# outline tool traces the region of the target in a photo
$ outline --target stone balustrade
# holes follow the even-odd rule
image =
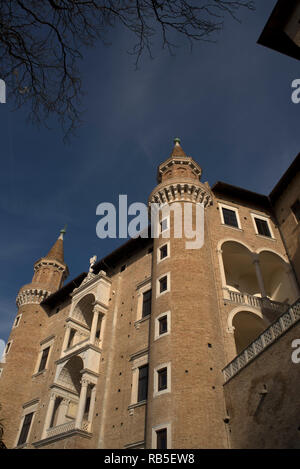
[[[231,290],[228,288],[223,288],[224,292],[224,299],[235,303],[242,304],[254,307],[260,309],[268,309],[280,314],[284,312],[288,309],[289,305],[285,303],[282,303],[271,300],[268,298],[263,298],[254,296],[247,293],[243,293]]]
[[[229,381],[233,377],[251,361],[262,352],[287,330],[300,320],[300,298],[297,302],[286,311],[274,322],[246,348],[233,360],[223,369],[223,373],[225,382]]]

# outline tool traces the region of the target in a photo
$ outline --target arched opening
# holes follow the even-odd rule
[[[288,273],[287,274],[288,264],[278,255],[269,251],[261,251],[259,255],[259,261],[265,288],[266,294],[271,300],[279,302],[292,304],[296,300],[295,296]]]
[[[77,304],[72,314],[72,316],[80,322],[90,330],[91,328],[93,317],[93,308],[95,300],[95,298],[93,294],[89,294],[85,296],[77,303]]]
[[[78,356],[74,356],[65,364],[60,373],[57,382],[66,388],[75,393],[79,396],[81,387],[81,371],[84,367],[82,359]]]
[[[82,359],[78,356],[74,356],[66,363],[60,372],[57,381],[57,383],[65,389],[64,395],[57,394],[54,401],[53,408],[50,412],[50,422],[49,429],[50,429],[70,423],[75,422],[80,394],[81,388],[81,383],[82,371],[84,367]]]
[[[262,318],[252,312],[248,311],[240,311],[233,317],[232,324],[234,328],[234,336],[236,348],[236,353],[239,354],[250,344],[266,329],[267,325]]]
[[[242,293],[246,293],[257,296],[261,296],[261,295],[256,275],[255,267],[253,263],[253,259],[249,250],[243,245],[234,241],[225,241],[222,246],[222,255],[224,270],[226,281],[226,285],[231,290]]]

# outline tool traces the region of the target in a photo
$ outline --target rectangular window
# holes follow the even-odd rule
[[[143,293],[143,299],[142,314],[142,318],[151,314],[151,303],[152,295],[152,291],[151,289]]]
[[[163,391],[161,390],[167,389],[167,367],[166,367],[157,371],[158,375],[158,391]]]
[[[166,218],[164,219],[160,222],[161,229],[161,232],[166,231],[168,228],[168,218]]]
[[[32,412],[24,416],[22,429],[20,434],[18,442],[18,446],[26,443],[32,420],[33,416],[34,413]]]
[[[228,209],[223,207],[222,210],[224,222],[224,224],[234,227],[239,228],[238,222],[237,219],[236,212],[233,210]]]
[[[138,403],[147,399],[148,383],[148,365],[144,365],[144,366],[139,367],[138,390]]]
[[[299,221],[300,223],[300,200],[298,200],[300,199],[296,200],[294,204],[291,207],[291,209],[298,223]]]
[[[168,245],[166,244],[160,248],[160,260],[161,260],[168,256]]]
[[[9,351],[11,346],[11,342],[8,342],[6,346],[5,351],[5,352],[3,353],[8,354]]]
[[[271,237],[271,235],[267,221],[259,218],[255,218],[256,227],[257,227],[258,234],[269,237]]]
[[[161,293],[167,290],[167,276],[162,277],[159,281],[160,287],[160,293]]]
[[[20,315],[16,317],[13,327],[17,327],[19,324],[19,320],[20,322],[21,315]]]
[[[165,428],[156,431],[156,438],[157,436],[156,447],[158,449],[167,449],[167,429]]]
[[[167,332],[168,332],[167,316],[162,316],[164,317],[159,318],[159,335],[161,335]]]
[[[38,372],[45,370],[48,356],[49,354],[50,347],[48,347],[43,350],[41,359],[39,367]]]

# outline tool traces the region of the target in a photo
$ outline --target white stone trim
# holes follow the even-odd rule
[[[51,336],[47,341],[47,339],[41,342],[40,347],[40,349],[34,372],[34,375],[38,373],[38,371],[40,364],[43,352],[46,348],[50,347],[48,355],[45,366],[45,368],[39,372],[43,372],[46,371],[49,363],[50,357],[52,351],[53,345],[55,338],[55,336]]]
[[[164,261],[165,260],[169,258],[170,258],[171,254],[170,253],[170,241],[169,241],[162,243],[157,249],[157,264]],[[161,248],[165,246],[166,244],[167,248],[167,256],[162,259],[160,258]]]
[[[160,236],[161,234],[163,238],[165,237],[169,237],[170,223],[170,214],[166,215],[165,216],[162,212],[162,217],[160,221],[159,222],[159,230]],[[167,221],[167,225],[166,229],[162,230],[162,224],[166,219]]]
[[[50,297],[51,292],[37,288],[27,288],[29,289],[21,290],[18,294],[16,299],[16,303],[18,307],[18,308],[25,304],[39,304],[45,300],[49,295]]]
[[[147,351],[144,355],[137,358],[132,361],[132,381],[131,398],[130,405],[137,404],[138,402],[138,388],[139,372],[139,368],[149,363],[149,356]]]
[[[17,435],[15,442],[15,447],[17,447],[20,436],[23,426],[23,425],[26,415],[33,413],[33,415],[28,433],[26,442],[23,443],[22,446],[26,444],[30,438],[30,436],[32,429],[34,420],[39,403],[39,399],[34,400],[34,401],[23,404],[23,410],[22,412],[20,425],[18,430]]]
[[[156,283],[156,298],[157,298],[171,291],[171,276],[170,272],[165,272],[167,273],[162,274],[157,278]],[[161,292],[160,291],[160,280],[165,277],[167,277],[167,288],[165,291]]]
[[[255,212],[250,212],[254,228],[256,235],[262,237],[266,239],[275,239],[273,231],[271,225],[270,221],[270,217],[265,215],[264,216],[259,214]],[[255,220],[255,218],[265,221],[266,221],[267,224],[271,235],[271,237],[266,236],[259,233],[258,232],[257,226]]]
[[[236,229],[242,230],[241,224],[239,216],[239,210],[237,207],[230,205],[225,204],[220,202],[218,202],[219,209],[221,220],[221,224],[224,226]],[[223,213],[223,208],[230,210],[235,212],[238,226],[238,228],[227,224],[225,223]]]
[[[159,365],[154,368],[154,381],[153,379],[154,384],[153,397],[157,397],[167,393],[171,393],[171,362],[167,362]],[[158,371],[162,369],[167,367],[167,388],[160,391],[158,391]]]
[[[145,318],[142,318],[143,300],[143,294],[148,291],[152,289],[152,283],[150,278],[149,280],[140,287],[138,288],[137,299],[137,310],[136,321],[139,321]]]
[[[154,336],[154,340],[156,340],[166,336],[170,334],[171,330],[171,310],[164,312],[159,315],[155,318]],[[167,316],[167,332],[163,333],[164,334],[159,334],[159,320],[163,317]]]
[[[157,436],[156,432],[162,429],[166,429],[167,431],[167,449],[172,449],[172,437],[171,430],[172,432],[172,427],[170,422],[162,424],[160,424],[153,427],[152,428],[152,449],[157,449]]]
[[[22,315],[23,314],[18,314],[15,319],[13,324],[13,328],[15,328],[19,326]],[[18,318],[18,322],[17,320]],[[17,321],[17,325],[16,323]]]
[[[13,339],[12,339],[10,340],[6,343],[6,345],[3,353],[3,357],[5,360],[5,358],[9,353],[10,352],[13,341]],[[8,352],[7,350],[8,347]]]

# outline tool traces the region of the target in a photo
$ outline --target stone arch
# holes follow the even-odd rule
[[[84,364],[82,358],[78,356],[74,356],[70,358],[60,371],[57,381],[58,384],[60,384],[69,390],[75,392],[79,397],[81,386],[81,376],[82,376],[81,372],[84,368]]]
[[[235,308],[230,314],[228,320],[228,325],[230,325],[230,329],[234,336],[235,345],[237,354],[241,353],[244,349],[254,341],[268,326],[268,324],[263,317],[259,310],[246,306],[243,307]]]
[[[258,254],[259,262],[267,297],[274,301],[292,304],[296,298],[295,297],[295,292],[292,283],[292,279],[288,272],[291,268],[282,255],[270,249],[259,249]]]
[[[250,246],[243,241],[236,239],[232,237],[226,237],[219,241],[217,245],[217,251],[222,250],[222,248],[223,244],[230,241],[231,242],[235,242],[242,245],[246,248],[247,248],[249,252],[252,252],[252,250]]]
[[[89,293],[79,300],[77,304],[76,304],[72,313],[72,317],[76,319],[84,325],[90,329],[91,329],[91,327],[93,316],[93,308],[95,300],[95,297],[93,293]]]
[[[253,263],[253,254],[250,248],[246,244],[234,239],[228,239],[222,242],[220,252],[220,263],[222,263],[223,273],[223,280],[224,285],[234,291],[241,293],[245,293],[257,296],[261,296],[259,285],[257,279],[255,267]]]

